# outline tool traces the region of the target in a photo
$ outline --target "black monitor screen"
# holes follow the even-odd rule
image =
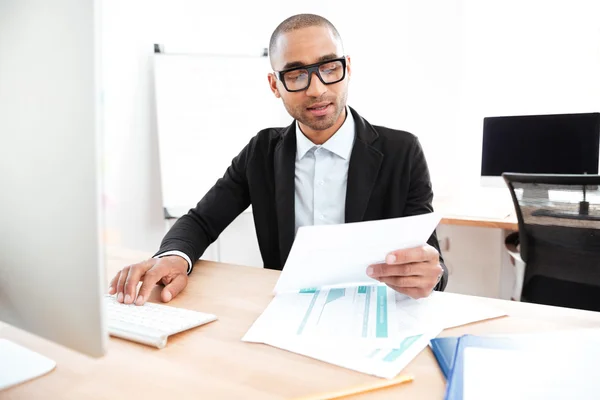
[[[600,113],[579,114],[491,117],[484,118],[481,176],[501,176],[503,172],[553,174],[598,174],[600,126]]]

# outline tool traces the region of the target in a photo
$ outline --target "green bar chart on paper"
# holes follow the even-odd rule
[[[397,321],[394,294],[387,286],[360,286],[344,288],[318,289],[301,289],[297,294],[300,298],[295,309],[302,314],[296,330],[296,335],[332,335],[344,337],[375,339],[387,339],[390,334],[390,321]]]

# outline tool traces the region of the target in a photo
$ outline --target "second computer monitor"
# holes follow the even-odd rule
[[[598,174],[600,141],[600,113],[581,113],[577,114],[564,114],[490,117],[484,118],[481,172],[482,184],[491,186],[502,185],[501,174],[505,172],[551,174]]]

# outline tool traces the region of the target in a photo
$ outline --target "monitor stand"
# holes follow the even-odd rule
[[[48,373],[54,369],[56,365],[54,361],[6,339],[0,339],[0,391],[15,385],[20,384]]]
[[[534,216],[547,217],[562,218],[579,220],[590,221],[600,221],[600,215],[589,215],[589,202],[585,201],[579,202],[579,206],[578,211],[558,210],[554,210],[540,209],[535,211],[530,215]]]
[[[570,219],[592,221],[600,221],[600,216],[596,215],[589,215],[589,203],[586,197],[587,187],[583,185],[583,200],[579,202],[578,211],[560,210],[554,210],[540,209],[532,212],[531,216],[549,217]]]

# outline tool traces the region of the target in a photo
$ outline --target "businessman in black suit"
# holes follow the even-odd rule
[[[288,256],[298,227],[308,225],[353,222],[417,215],[431,212],[433,195],[427,164],[418,139],[410,133],[372,125],[346,104],[352,61],[344,53],[341,39],[336,29],[328,20],[316,15],[302,14],[285,19],[274,31],[270,43],[270,61],[274,72],[268,75],[269,86],[276,97],[280,98],[294,122],[286,128],[270,128],[260,131],[234,159],[224,175],[188,214],[180,218],[164,238],[156,255],[151,259],[123,268],[112,280],[109,291],[121,302],[143,305],[156,283],[165,285],[160,296],[167,303],[185,287],[194,262],[233,220],[251,204],[261,254],[266,268],[281,270]],[[386,255],[384,264],[365,266],[365,273],[400,292],[415,298],[428,296],[433,290],[443,290],[447,282],[447,270],[440,255],[439,245],[434,231],[426,246],[396,251]],[[136,295],[137,285],[141,280],[143,284]]]

